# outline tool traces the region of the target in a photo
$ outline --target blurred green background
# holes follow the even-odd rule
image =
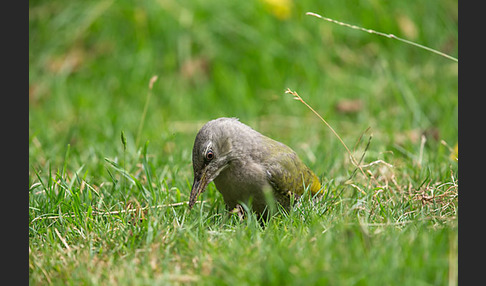
[[[390,39],[330,23],[304,14],[311,11],[333,19],[401,37],[457,57],[458,49],[458,8],[455,0],[401,1],[354,0],[350,1],[270,0],[232,1],[211,0],[57,1],[29,1],[29,277],[32,284],[143,284],[199,282],[203,285],[249,283],[269,285],[295,284],[400,285],[454,285],[457,277],[457,219],[458,63],[436,54]],[[224,213],[224,202],[212,183],[199,199],[207,201],[190,211],[185,206],[157,207],[187,201],[192,181],[191,150],[197,130],[206,122],[220,116],[236,117],[257,130],[292,147],[322,181],[327,200],[320,202],[303,201],[289,216],[277,216],[265,231],[248,219],[244,223]],[[367,176],[351,175],[356,170],[340,142],[308,108],[284,92],[288,88],[295,91],[330,123],[358,159],[362,156]],[[126,151],[121,140],[122,132],[127,137]],[[153,76],[159,77],[150,90],[149,83]],[[130,212],[141,206],[145,211]],[[111,210],[116,214],[100,215]]]
[[[189,152],[197,129],[206,121],[221,116],[234,116],[257,129],[302,151],[306,146],[316,153],[323,153],[320,173],[327,169],[336,151],[344,152],[329,131],[307,108],[284,93],[287,87],[297,92],[328,121],[351,147],[365,129],[370,128],[377,151],[394,150],[418,142],[421,134],[425,134],[437,142],[443,140],[452,146],[457,142],[457,63],[440,56],[394,40],[354,30],[305,15],[308,10],[334,19],[406,38],[457,57],[457,1],[229,1],[29,1],[29,157],[31,165],[42,166],[48,160],[55,165],[62,161],[67,144],[71,144],[71,152],[81,155],[80,164],[86,164],[98,157],[113,157],[119,154],[120,132],[124,131],[133,149],[149,89],[150,77],[157,75],[148,107],[139,145],[148,140],[157,156],[171,156],[175,153]]]

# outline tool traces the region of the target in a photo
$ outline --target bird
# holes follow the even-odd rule
[[[196,135],[192,152],[192,161],[194,177],[189,200],[189,210],[193,207],[199,195],[204,192],[209,183],[213,181],[217,189],[222,195],[228,211],[240,208],[242,203],[250,207],[260,217],[267,218],[273,202],[280,204],[284,210],[289,211],[292,203],[302,196],[307,187],[310,194],[314,195],[322,192],[321,182],[311,169],[304,164],[295,151],[286,145],[262,134],[235,118],[222,117],[209,121],[203,125]]]

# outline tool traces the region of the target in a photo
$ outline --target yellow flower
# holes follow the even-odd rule
[[[268,11],[274,15],[276,17],[281,20],[285,20],[289,18],[291,14],[292,0],[261,0],[265,5]]]

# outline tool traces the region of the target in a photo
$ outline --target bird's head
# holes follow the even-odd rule
[[[224,169],[228,167],[232,159],[231,129],[222,120],[213,120],[203,126],[196,136],[193,149],[192,159],[194,175],[194,179],[190,195],[189,204],[189,208],[192,208],[195,203],[198,196],[206,189],[207,185],[217,177]]]

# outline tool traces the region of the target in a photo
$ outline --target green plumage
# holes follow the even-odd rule
[[[290,207],[290,195],[292,194],[297,197],[301,196],[305,190],[303,186],[308,187],[312,195],[318,192],[321,186],[317,177],[300,159],[296,153],[289,147],[275,140],[265,137],[264,139],[267,152],[264,152],[265,156],[262,161],[262,164],[268,173],[268,180],[274,191],[274,194],[278,202],[287,209]]]

